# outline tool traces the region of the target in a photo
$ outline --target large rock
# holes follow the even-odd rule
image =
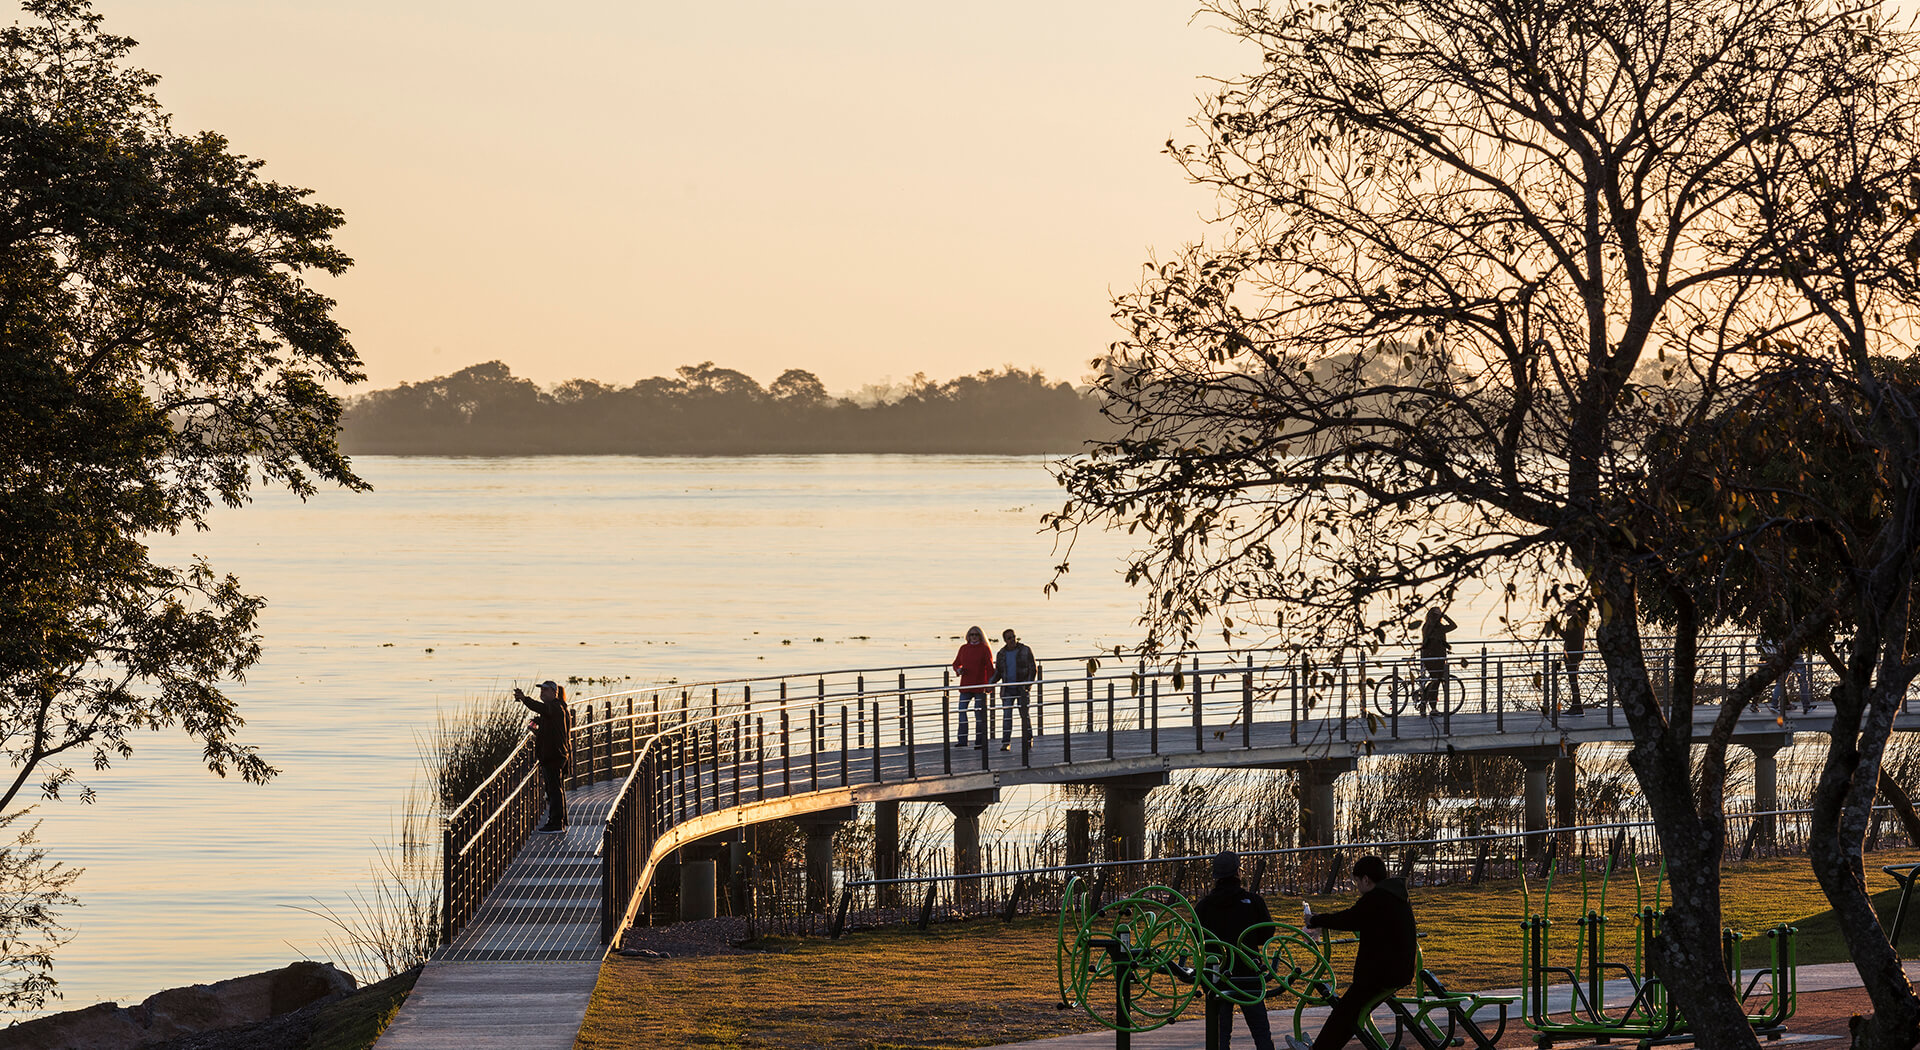
[[[300,961],[280,969],[214,983],[167,990],[151,996],[139,1005],[123,1008],[112,1002],[33,1020],[0,1031],[0,1048],[7,1050],[128,1050],[188,1035],[254,1023],[298,1009],[320,999],[353,991],[357,984],[352,976],[326,963]]]

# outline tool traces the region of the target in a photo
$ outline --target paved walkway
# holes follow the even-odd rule
[[[599,975],[603,947],[599,941],[601,869],[598,851],[605,818],[620,784],[604,782],[568,792],[569,829],[564,835],[531,835],[467,926],[428,963],[396,1018],[374,1046],[379,1050],[571,1050]]]
[[[1130,1043],[1135,1050],[1202,1050],[1205,1045],[1204,1026],[1196,1021],[1182,1021],[1150,1032],[1134,1034]],[[1861,986],[1858,972],[1851,963],[1799,965],[1796,985],[1800,994]],[[1113,1050],[1115,1034],[1107,1030],[1003,1045],[999,1050]],[[1323,1007],[1304,1011],[1300,1022],[1308,1038],[1318,1031],[1328,1009]],[[1608,981],[1606,992],[1609,1002],[1626,1003],[1633,995],[1626,980]],[[1550,986],[1549,1001],[1553,1010],[1564,1011],[1572,996],[1571,985]],[[1272,1010],[1270,1018],[1276,1037],[1291,1030],[1292,1011]],[[1253,1044],[1237,1009],[1233,1045],[1246,1048]],[[1767,1046],[1774,1046],[1794,1042],[1830,1039],[1824,1036],[1795,1036],[1789,1020],[1787,1034]],[[1525,1030],[1516,1008],[1509,1011],[1508,1033]],[[1920,960],[1906,962],[1908,978],[1920,980]],[[1376,1012],[1376,1021],[1391,1027],[1390,1014],[1384,1009]],[[1493,991],[1487,994],[1519,995],[1518,988]],[[1484,1010],[1477,1018],[1497,1016],[1495,1010]]]

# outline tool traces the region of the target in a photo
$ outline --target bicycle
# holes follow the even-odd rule
[[[1387,692],[1387,702],[1384,706],[1387,713],[1397,717],[1404,714],[1410,702],[1416,714],[1434,719],[1458,714],[1464,709],[1466,701],[1466,683],[1458,676],[1450,673],[1438,679],[1424,673],[1402,677],[1399,668],[1393,668],[1382,683]],[[1427,699],[1431,690],[1432,700]]]

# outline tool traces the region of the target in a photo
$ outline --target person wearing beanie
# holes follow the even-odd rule
[[[1229,849],[1218,854],[1211,863],[1216,886],[1195,905],[1196,918],[1211,937],[1226,944],[1239,946],[1250,956],[1257,958],[1268,931],[1257,931],[1253,941],[1242,941],[1249,929],[1272,921],[1264,899],[1243,889],[1239,877],[1239,856]],[[1240,1006],[1256,1050],[1274,1050],[1265,1003],[1262,999]],[[1209,998],[1207,1011],[1210,1022],[1217,1026],[1219,1049],[1227,1050],[1232,1030],[1232,1002]],[[1231,975],[1247,988],[1264,987],[1264,977],[1255,965],[1236,955]]]
[[[1411,983],[1415,975],[1417,955],[1415,921],[1404,880],[1389,877],[1383,858],[1368,854],[1355,863],[1351,879],[1361,895],[1353,906],[1338,912],[1308,915],[1306,922],[1309,929],[1321,928],[1357,932],[1359,943],[1349,987],[1337,997],[1321,1030],[1310,1045],[1312,1050],[1340,1050],[1355,1033],[1362,1013],[1393,992]],[[1309,1050],[1304,1041],[1289,1036],[1291,1050]]]

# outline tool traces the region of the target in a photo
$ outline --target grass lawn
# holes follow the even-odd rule
[[[987,1046],[1099,1028],[1081,1012],[1057,1010],[1054,919],[1033,917],[1006,924],[991,920],[937,926],[922,934],[909,926],[853,933],[836,942],[810,939],[764,940],[759,954],[650,960],[614,957],[605,964],[577,1044],[581,1050],[671,1046],[764,1048],[845,1047],[874,1050]],[[1416,888],[1412,893],[1426,961],[1452,988],[1485,989],[1518,986],[1522,890],[1516,879],[1473,887]],[[1801,963],[1845,961],[1846,955],[1805,858],[1781,858],[1731,866],[1724,872],[1723,907],[1727,926],[1753,934],[1782,921],[1800,927]],[[1554,886],[1551,915],[1555,922],[1554,950],[1570,957],[1583,897],[1579,881],[1562,879]],[[1632,950],[1633,879],[1617,875],[1606,896],[1613,952]],[[1890,917],[1894,882],[1877,865],[1920,860],[1920,852],[1876,854],[1867,880]],[[1277,920],[1298,919],[1299,898],[1267,898]],[[1318,911],[1345,906],[1351,894],[1309,898]],[[1335,963],[1343,979],[1351,965],[1350,947],[1336,950]],[[1598,878],[1587,885],[1586,906],[1599,910]],[[1748,965],[1763,962],[1764,939],[1749,948]],[[1529,886],[1536,911],[1545,886],[1536,879]]]

